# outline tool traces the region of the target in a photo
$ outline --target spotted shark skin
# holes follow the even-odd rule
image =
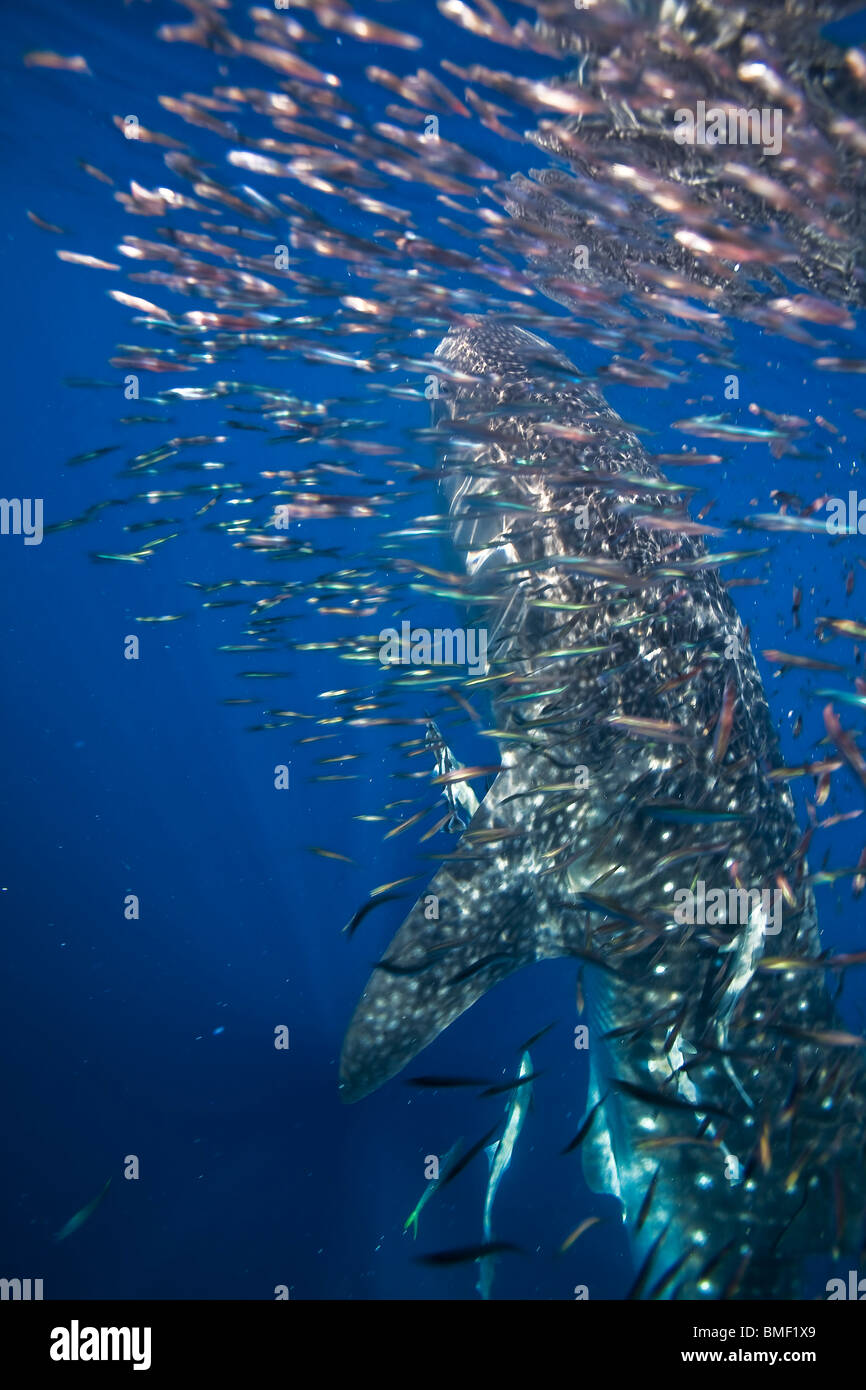
[[[688,515],[635,436],[568,359],[536,336],[502,321],[480,319],[449,331],[436,356],[471,380],[450,390],[442,472],[453,534],[488,631],[491,668],[508,676],[493,686],[493,726],[515,736],[501,742],[501,769],[460,841],[404,922],[366,987],[345,1038],[341,1062],[341,1097],[355,1102],[390,1079],[493,985],[521,967],[545,958],[575,956],[584,964],[591,1078],[587,1107],[602,1101],[582,1153],[590,1186],[620,1198],[638,1273],[635,1298],[796,1297],[802,1255],[860,1249],[863,1239],[866,1092],[860,1050],[805,1036],[839,1027],[824,968],[764,968],[762,961],[818,958],[821,944],[790,792],[768,773],[779,761],[769,710],[746,632],[699,535],[653,524]],[[776,935],[757,908],[745,922],[679,926],[673,917],[674,892],[701,879],[713,887],[786,888]],[[718,726],[724,706],[733,710],[726,747]],[[676,821],[684,807],[703,812],[703,820]],[[654,736],[628,720],[660,720]]]

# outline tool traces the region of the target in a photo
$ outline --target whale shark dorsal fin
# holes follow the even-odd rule
[[[508,834],[514,827],[520,803],[506,800],[517,790],[510,767],[500,772],[458,844],[413,907],[371,975],[345,1037],[340,1063],[341,1099],[357,1101],[392,1077],[492,986],[534,960],[561,953],[550,940],[550,911],[529,837]],[[471,838],[478,832],[495,830],[501,827],[506,837],[491,845]]]

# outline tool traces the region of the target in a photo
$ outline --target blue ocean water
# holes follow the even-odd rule
[[[279,1284],[301,1299],[474,1298],[475,1266],[435,1271],[412,1262],[413,1254],[479,1241],[485,1172],[482,1159],[424,1210],[417,1249],[401,1227],[424,1187],[423,1160],[464,1136],[471,1143],[499,1117],[501,1102],[458,1091],[414,1093],[397,1080],[353,1108],[339,1103],[336,1068],[342,1036],[373,962],[381,957],[408,904],[384,904],[348,941],[340,930],[375,885],[415,875],[402,892],[419,892],[433,871],[426,846],[410,833],[382,842],[382,826],[352,819],[417,793],[396,744],[417,728],[342,729],[332,742],[300,744],[343,706],[323,690],[373,695],[377,676],[328,652],[267,654],[274,680],[244,679],[260,659],[217,648],[243,642],[248,606],[203,609],[198,583],[279,577],[305,583],[376,554],[376,522],[349,517],[293,523],[293,534],[337,555],[273,562],[163,501],[158,514],[183,519],[145,565],[93,561],[91,554],[133,549],[126,508],[106,508],[85,526],[51,532],[38,547],[2,536],[4,775],[2,1028],[6,1078],[1,1164],[3,1276],[43,1278],[46,1298],[272,1298]],[[140,483],[119,469],[168,435],[228,434],[224,452],[250,495],[263,469],[298,466],[289,444],[272,450],[263,435],[226,428],[225,402],[165,407],[122,401],[118,344],[143,341],[128,312],[104,293],[121,279],[59,261],[61,247],[114,261],[122,235],[150,235],[77,160],[102,168],[120,189],[161,182],[161,149],[127,143],[110,118],[134,113],[147,128],[168,128],[157,96],[261,79],[254,65],[155,39],[157,26],[184,18],[175,5],[84,3],[6,10],[2,47],[4,345],[4,496],[43,497],[46,525],[76,516],[96,501],[205,480],[178,472]],[[496,1298],[569,1299],[579,1283],[595,1298],[623,1298],[633,1275],[615,1202],[588,1192],[577,1156],[559,1156],[583,1117],[587,1057],[573,1047],[575,964],[561,959],[517,974],[488,994],[433,1045],[418,1071],[506,1077],[515,1073],[520,1042],[555,1019],[559,1024],[534,1047],[534,1104],[496,1203],[496,1232],[528,1252],[496,1266]],[[724,467],[677,471],[724,520],[769,510],[769,489],[846,496],[864,460],[859,378],[815,374],[810,350],[738,325],[734,347],[742,388],[738,407],[723,400],[719,373],[684,348],[691,379],[664,392],[611,387],[607,397],[660,454],[682,448],[673,420],[726,408],[749,424],[748,403],[828,420],[838,428],[828,456],[773,459],[765,444],[724,444]],[[862,619],[866,551],[859,537],[744,533],[736,544],[770,551],[727,572],[769,581],[734,593],[754,647],[814,651],[814,620],[824,614]],[[343,395],[371,408],[354,372],[253,351],[184,378],[155,377],[142,392],[218,378],[272,385],[314,402]],[[761,663],[786,764],[806,761],[824,736],[819,690],[835,679]],[[863,906],[846,878],[817,890],[825,947],[863,950]],[[425,405],[382,398],[377,438],[432,469],[431,445],[405,434],[429,424]],[[488,54],[425,8],[394,4],[385,17],[464,63]],[[399,67],[403,57],[334,37],[321,61],[360,102],[363,62]],[[853,865],[863,846],[861,820],[817,832],[809,862]],[[284,636],[309,644],[367,626],[323,619],[299,594]],[[388,510],[391,530],[437,510],[436,485],[428,476]],[[462,762],[486,763],[491,748],[456,710],[447,731]],[[21,56],[32,49],[85,54],[93,75],[24,67]],[[863,1029],[866,982],[849,971],[841,1004],[849,1028]],[[861,809],[862,791],[841,773],[821,815]],[[356,781],[320,782],[322,756],[357,752]],[[109,1192],[88,1221],[65,1241],[52,1238],[113,1177]],[[566,1257],[554,1257],[563,1238],[587,1215],[603,1218]],[[251,731],[276,707],[313,716],[278,729]],[[458,609],[425,598],[427,626],[459,624]],[[602,363],[600,351],[562,340],[586,371]],[[196,131],[196,149],[224,164],[224,145]],[[171,428],[117,422],[139,412],[169,419]],[[802,635],[792,631],[793,587],[803,588]],[[429,354],[441,335],[420,325],[414,349]],[[509,55],[526,76],[546,71],[541,58]],[[113,444],[117,452],[69,467],[68,458]],[[179,623],[136,625],[138,615],[186,614]],[[375,456],[350,463],[388,484]],[[423,717],[425,697],[413,694],[400,714]],[[844,349],[865,357],[862,321]],[[290,790],[274,789],[276,765],[290,766]],[[129,633],[141,639],[140,660],[123,659]],[[447,552],[433,542],[426,563],[447,568]],[[63,230],[52,234],[26,219],[27,208]],[[511,172],[539,160],[517,145]],[[816,1260],[811,1278],[819,1291],[831,1265]],[[273,190],[223,167],[220,178]],[[139,919],[124,916],[127,894],[140,898]],[[355,862],[321,858],[309,846],[327,847]],[[289,1050],[273,1047],[278,1026],[289,1028]],[[71,377],[109,382],[102,388],[65,385]],[[862,728],[862,715],[844,710],[845,727]],[[803,779],[793,786],[806,825]],[[434,214],[418,196],[418,225]],[[141,1176],[123,1179],[133,1155]]]

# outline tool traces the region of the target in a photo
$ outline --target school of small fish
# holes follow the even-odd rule
[[[44,531],[93,527],[93,561],[155,567],[164,547],[198,526],[223,535],[235,577],[191,577],[175,612],[140,614],[137,624],[188,620],[191,596],[206,609],[237,607],[240,628],[222,650],[244,659],[239,681],[282,681],[299,660],[357,663],[349,677],[302,710],[275,701],[256,731],[290,729],[321,750],[314,781],[360,780],[365,728],[400,729],[393,752],[401,795],[359,817],[385,840],[405,833],[424,842],[466,827],[497,763],[461,766],[449,751],[444,720],[501,738],[484,723],[491,686],[520,701],[522,675],[512,668],[472,674],[452,665],[381,665],[379,631],[430,604],[463,604],[470,582],[435,559],[448,531],[437,502],[427,403],[449,392],[449,367],[431,353],[448,329],[481,314],[604,351],[598,382],[660,392],[689,380],[685,352],[723,376],[736,371],[735,330],[744,323],[807,352],[817,382],[866,371],[856,347],[856,311],[866,305],[866,53],[822,38],[821,26],[858,6],[807,0],[766,6],[758,32],[748,8],[691,0],[631,6],[607,0],[523,0],[514,21],[492,0],[436,0],[423,38],[405,29],[414,7],[368,0],[362,15],[346,0],[303,0],[231,11],[219,0],[182,0],[189,17],[158,29],[166,46],[196,45],[215,58],[212,90],[159,95],[163,130],[112,110],[118,154],[110,172],[79,160],[79,172],[134,220],[118,245],[82,245],[43,208],[26,216],[52,238],[70,274],[95,271],[125,319],[105,380],[69,378],[70,387],[106,391],[128,382],[125,405],[106,438],[146,425],[153,445],[116,463],[123,446],[101,441],[64,463],[93,470],[108,496]],[[766,583],[765,549],[749,542],[787,532],[806,545],[827,534],[824,469],[848,458],[853,489],[865,410],[848,419],[774,412],[751,400],[747,412],[719,413],[696,397],[673,428],[724,452],[655,454],[659,469],[696,468],[710,478],[745,446],[766,446],[768,465],[748,516],[724,516],[718,499],[686,515],[695,487],[672,481],[663,507],[639,474],[616,484],[647,531],[707,536],[713,552],[689,563],[672,543],[660,581],[698,564],[729,572],[729,587]],[[862,655],[866,625],[855,609],[866,563],[853,546],[841,560],[838,607],[818,614],[798,587],[791,598],[781,647],[764,649],[765,675],[813,672],[826,736],[798,765],[772,769],[775,780],[810,779],[809,823],[795,857],[803,864],[813,837],[863,810],[822,811],[832,793],[866,789]],[[458,1139],[405,1225],[416,1235],[421,1208],[488,1144],[498,1184],[528,1105],[529,1064],[503,1085],[470,1077],[416,1077],[419,1090],[476,1085],[509,1098],[508,1154],[491,1131],[458,1158]],[[759,144],[675,143],[675,110],[714,107],[779,109],[784,137],[779,156],[766,155]],[[480,1243],[420,1258],[436,1266],[475,1263],[487,1298],[496,1258],[517,1248],[491,1237],[491,1189]],[[838,864],[819,837],[823,858],[808,882],[847,885],[855,901],[866,887],[866,841],[856,863]],[[724,851],[725,812],[671,805],[653,813],[679,827],[708,827]],[[678,725],[623,715],[616,727],[637,745],[678,741]],[[88,59],[40,50],[25,55],[26,66],[93,82]],[[606,585],[613,614],[629,591],[627,570],[563,556]],[[764,970],[846,969],[866,962],[855,950],[823,959],[764,959]],[[350,939],[372,910],[395,899],[413,875],[370,889],[343,930]],[[816,460],[815,496],[783,491],[784,457]],[[728,688],[711,731],[716,761],[724,759],[736,711]],[[290,388],[293,363],[320,373],[321,400],[305,399]],[[261,358],[280,362],[284,390],[244,378]],[[358,869],[339,841],[306,847],[316,856]],[[616,617],[609,646],[543,654],[616,660]],[[345,545],[320,547],[315,521],[343,524]],[[600,897],[585,908],[635,924],[628,907]],[[599,1218],[583,1218],[562,1241],[564,1254]],[[495,852],[495,839],[468,831],[474,853]],[[302,617],[318,639],[294,641],[287,630]],[[836,1033],[823,1042],[844,1049],[864,1039]],[[536,789],[551,799],[571,794],[567,782]],[[451,442],[465,460],[474,442],[465,431]],[[593,1121],[591,1112],[565,1152],[580,1146]],[[406,429],[393,427],[394,404],[405,403]],[[681,681],[701,678],[699,651]],[[64,1239],[102,1195],[57,1234]],[[261,707],[256,692],[226,700]]]

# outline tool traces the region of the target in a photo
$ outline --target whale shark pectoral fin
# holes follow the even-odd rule
[[[596,1119],[583,1143],[582,1150],[582,1164],[584,1177],[590,1190],[601,1195],[612,1195],[622,1200],[620,1180],[604,1106],[601,1106]],[[591,1063],[590,1079],[586,1107],[585,1119],[602,1097],[594,1064]]]
[[[340,1065],[341,1095],[346,1102],[361,1099],[393,1076],[496,983],[536,959],[534,911],[529,883],[522,889],[512,882],[491,895],[455,878],[450,868],[439,871],[396,935],[384,959],[370,977],[344,1039]],[[437,899],[441,918],[429,921],[425,913]]]
[[[358,1100],[391,1078],[494,984],[543,955],[552,954],[542,942],[547,916],[534,862],[515,839],[494,847],[472,844],[465,834],[410,912],[369,979],[344,1040],[340,1064],[341,1098],[348,1102]],[[477,812],[469,831],[489,824],[496,783]]]

